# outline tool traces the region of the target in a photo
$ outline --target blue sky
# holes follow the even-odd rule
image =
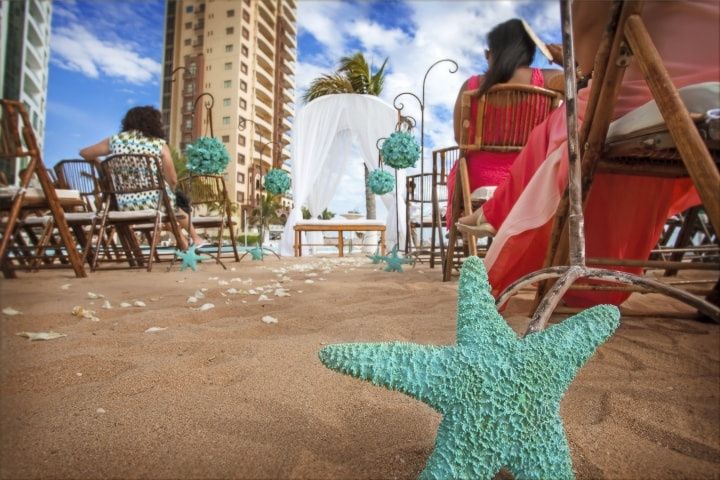
[[[524,17],[546,42],[559,42],[559,2],[429,0],[407,1],[382,0],[378,1],[298,0],[298,63],[296,67],[296,94],[301,94],[312,79],[334,69],[339,57],[361,51],[377,65],[385,58],[389,59],[383,98],[389,102],[400,92],[410,91],[420,95],[422,78],[426,68],[440,58],[452,58],[458,62],[460,71],[451,75],[445,66],[437,66],[430,74],[426,85],[425,132],[426,151],[452,145],[451,109],[459,88],[467,76],[484,71],[485,34],[496,24],[513,17]],[[126,110],[135,105],[159,105],[163,36],[164,0],[91,1],[77,0],[54,0],[44,157],[49,166],[64,158],[75,158],[79,149],[115,133]],[[331,206],[336,212],[364,208],[362,167],[359,158],[346,173]],[[418,118],[419,106],[407,104],[408,112]],[[537,66],[547,66],[543,60],[538,60]]]

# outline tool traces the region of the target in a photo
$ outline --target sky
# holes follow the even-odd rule
[[[424,95],[425,166],[429,172],[432,149],[455,145],[452,136],[452,109],[459,88],[468,77],[485,71],[486,34],[494,25],[514,17],[523,17],[548,44],[560,42],[559,1],[379,0],[375,1],[299,0],[297,16],[298,46],[296,72],[296,110],[303,107],[300,97],[311,81],[321,74],[333,72],[340,58],[360,51],[376,67],[389,58],[382,98],[391,104],[398,94],[409,91],[422,98],[422,82],[426,69],[436,61],[449,57],[458,63],[458,72],[450,73],[448,63],[439,64],[428,74]],[[129,107],[140,105],[159,106],[164,16],[164,0],[54,0],[44,157],[49,166],[64,158],[76,158],[80,148],[97,142],[118,130],[121,118]],[[362,163],[358,156],[352,159],[329,209],[338,212],[353,210],[365,211]],[[405,95],[405,112],[420,120],[420,105]],[[537,55],[534,66],[547,67],[547,62]]]

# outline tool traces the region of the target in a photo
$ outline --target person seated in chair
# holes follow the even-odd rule
[[[530,67],[536,51],[536,38],[525,22],[519,19],[512,19],[495,26],[487,36],[488,48],[485,52],[488,68],[484,75],[475,75],[466,80],[458,94],[454,110],[454,132],[456,143],[461,144],[461,99],[464,91],[480,89],[471,102],[471,112],[468,138],[474,138],[479,99],[492,87],[499,84],[519,84],[543,87],[556,82],[562,75],[562,71],[555,69],[542,69]],[[471,191],[484,186],[497,186],[505,179],[513,162],[517,156],[518,152],[469,151],[467,155],[468,172]],[[448,193],[447,222],[452,222],[456,220],[452,211],[452,202],[456,181],[457,161],[448,174],[447,185]],[[501,135],[501,131],[494,134]],[[501,128],[495,126],[489,128]]]
[[[527,143],[511,167],[509,176],[497,188],[492,198],[473,214],[460,219],[461,223],[492,233],[498,231],[484,261],[496,296],[517,279],[543,266],[556,209],[568,184],[568,158],[565,108],[561,106],[531,132]],[[631,259],[647,259],[669,217],[701,202],[690,178],[663,178],[597,173],[585,204],[585,236],[587,257]],[[720,81],[720,42],[706,40],[719,38],[720,4],[715,0],[698,1],[646,1],[640,15],[676,88],[709,81]],[[611,1],[573,3],[573,33],[579,73],[591,72],[601,39],[610,17]],[[634,59],[626,69],[614,108],[613,120],[652,100],[652,97],[638,63]],[[599,303],[621,304],[630,294],[625,292],[597,292],[569,291],[564,298],[567,305],[583,307]],[[578,125],[582,125],[593,81],[578,93]],[[620,267],[624,271],[639,274],[640,267]]]
[[[166,183],[166,191],[174,206],[178,206],[174,192],[177,182],[177,176],[170,151],[164,137],[161,112],[152,106],[140,106],[129,109],[122,121],[120,133],[111,136],[102,140],[96,144],[82,149],[79,153],[82,158],[89,161],[99,161],[99,157],[118,154],[142,154],[156,156],[161,158],[163,176]],[[148,192],[146,198],[138,198],[134,194],[131,202],[118,198],[118,209],[123,210],[138,210],[155,208],[157,201],[152,192]],[[196,232],[190,223],[188,216],[183,215],[176,217],[178,222],[190,235],[193,244],[199,247],[206,243]],[[187,240],[182,237],[177,239],[179,249],[184,250],[188,247]]]

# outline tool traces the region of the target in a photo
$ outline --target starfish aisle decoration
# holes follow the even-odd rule
[[[619,312],[616,307],[604,305],[586,310],[541,332],[519,339],[497,311],[481,259],[472,256],[464,263],[459,284],[456,345],[446,346],[421,345],[401,342],[342,344],[327,346],[318,353],[322,363],[329,368],[406,394],[424,402],[442,414],[443,418],[437,432],[435,447],[421,475],[420,479],[444,479],[449,478],[492,479],[502,467],[507,467],[517,479],[530,478],[573,479],[572,461],[560,413],[560,401],[578,371],[601,344],[611,336],[619,324]]]
[[[378,264],[382,262],[385,258],[384,256],[379,254],[379,247],[374,253],[373,255],[366,255],[366,257],[370,259],[373,265],[374,264]]]
[[[382,257],[385,262],[387,263],[387,267],[385,269],[386,272],[403,272],[402,265],[405,264],[414,264],[414,260],[406,258],[400,257],[398,253],[399,248],[397,244],[391,249],[390,255]]]
[[[181,260],[182,262],[180,267],[180,271],[183,271],[189,267],[192,271],[196,271],[198,262],[202,262],[204,260],[208,260],[211,258],[205,256],[197,255],[196,250],[196,245],[192,245],[185,251],[176,250],[175,253]]]
[[[259,261],[264,259],[264,252],[262,248],[260,247],[254,247],[248,251],[253,261]]]

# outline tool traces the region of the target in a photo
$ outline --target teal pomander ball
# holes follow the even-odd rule
[[[374,170],[368,175],[368,185],[373,193],[377,195],[383,195],[392,191],[395,187],[395,181],[393,175],[380,169]]]
[[[402,169],[410,167],[414,167],[420,155],[420,147],[413,135],[405,131],[397,131],[392,133],[389,137],[383,144],[381,151],[385,164],[397,169]]]
[[[272,169],[265,175],[264,184],[264,188],[273,195],[280,195],[285,193],[290,189],[291,183],[290,176],[285,170],[279,169]]]
[[[222,142],[216,138],[210,137],[202,137],[186,147],[187,167],[190,172],[197,174],[212,174],[216,175],[224,173],[229,162],[230,158],[226,148]]]

